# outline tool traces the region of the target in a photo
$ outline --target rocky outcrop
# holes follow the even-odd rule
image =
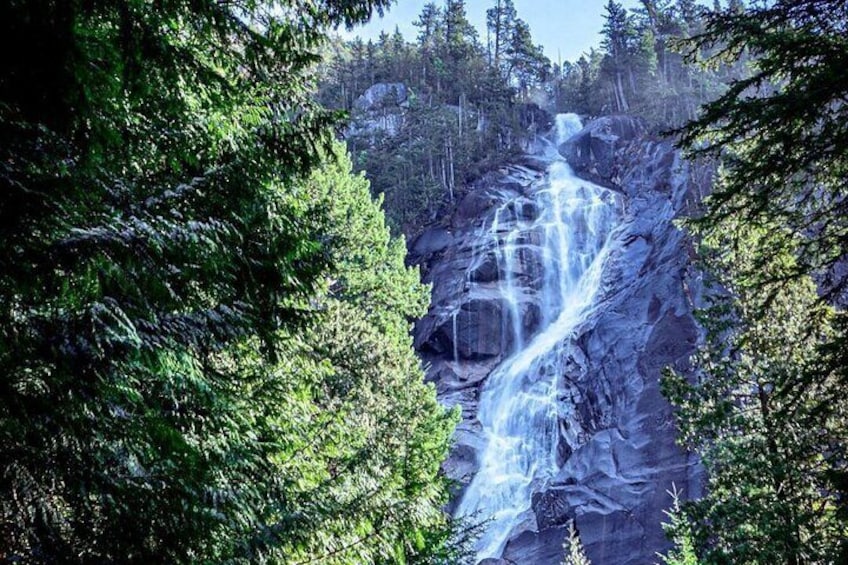
[[[500,562],[533,565],[560,564],[567,523],[573,519],[592,562],[607,565],[654,564],[657,552],[668,546],[660,525],[671,502],[668,492],[673,486],[685,494],[697,494],[699,482],[697,464],[676,446],[672,410],[659,391],[660,372],[668,365],[684,372],[701,333],[691,314],[700,297],[700,281],[690,262],[691,244],[672,222],[690,208],[708,188],[709,173],[684,160],[668,142],[649,139],[640,121],[625,117],[609,117],[594,121],[558,149],[576,171],[590,181],[612,188],[618,195],[622,216],[592,315],[572,339],[558,383],[560,442],[557,452],[560,473],[534,492],[529,513],[510,536]],[[533,183],[545,182],[540,168],[517,165],[504,168],[480,181],[437,225],[422,233],[410,246],[412,259],[422,265],[426,281],[433,284],[432,308],[416,326],[415,343],[444,404],[461,406],[463,417],[455,438],[455,448],[444,468],[461,486],[468,483],[477,469],[477,454],[484,440],[475,417],[480,391],[493,368],[514,350],[501,329],[513,322],[493,286],[503,275],[497,262],[476,251],[484,227],[495,213],[531,218],[536,212],[522,197]],[[519,322],[531,330],[539,323],[538,272],[531,240],[517,263],[523,291]]]
[[[559,149],[577,174],[597,184],[617,190],[622,187],[622,174],[627,166],[632,163],[628,152],[633,141],[645,135],[646,129],[643,120],[630,116],[607,116],[593,121],[579,133],[561,145]]]
[[[402,83],[376,83],[368,88],[354,103],[354,110],[362,112],[368,112],[375,111],[382,108],[393,108],[403,106],[407,101],[408,97],[408,93],[406,85]]]
[[[379,134],[393,136],[397,134],[402,126],[405,111],[409,103],[409,91],[404,83],[376,83],[370,87],[353,102],[352,117],[346,136],[361,136],[372,137]]]

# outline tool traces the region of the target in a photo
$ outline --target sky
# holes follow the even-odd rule
[[[604,9],[607,0],[514,0],[518,16],[529,24],[535,43],[543,45],[546,55],[553,61],[576,61],[583,52],[599,45]],[[418,33],[413,24],[427,0],[397,0],[382,19],[376,16],[366,25],[344,33],[347,38],[359,35],[365,39],[376,39],[382,30],[392,32],[397,25],[407,41],[413,41]],[[466,0],[466,9],[469,19],[479,30],[481,41],[485,42],[485,11],[495,4],[495,0]],[[638,6],[639,0],[617,0],[628,9]],[[439,5],[444,3],[440,0],[433,0]]]

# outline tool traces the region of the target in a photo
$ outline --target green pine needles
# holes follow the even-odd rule
[[[696,234],[709,285],[702,323],[707,335],[704,346],[695,359],[695,380],[669,374],[664,381],[665,393],[677,407],[682,442],[701,456],[708,478],[705,497],[684,504],[673,514],[669,529],[676,541],[690,544],[702,563],[769,563],[806,564],[843,563],[848,555],[846,509],[848,418],[844,396],[846,384],[845,260],[848,144],[845,103],[848,5],[844,0],[781,0],[744,7],[738,1],[709,13],[702,33],[693,37],[691,58],[711,48],[713,65],[750,57],[751,73],[731,83],[725,94],[704,106],[701,116],[681,131],[683,143],[690,151],[719,158],[722,166],[702,216],[689,223]],[[680,545],[674,559],[681,560],[690,546]]]
[[[433,561],[459,547],[440,509],[447,491],[439,470],[456,416],[439,408],[411,349],[408,320],[422,313],[428,298],[415,270],[403,266],[403,243],[390,237],[366,184],[331,144],[332,115],[312,103],[312,70],[327,28],[356,23],[387,4],[386,0],[246,2],[13,0],[0,7],[0,32],[15,48],[3,50],[0,77],[0,373],[0,559],[30,563],[177,562],[375,563]]]

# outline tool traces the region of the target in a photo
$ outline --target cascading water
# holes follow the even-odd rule
[[[557,379],[563,372],[562,363],[571,337],[586,315],[595,298],[617,213],[610,192],[578,178],[555,151],[548,151],[550,162],[545,180],[531,187],[528,195],[538,213],[534,219],[520,219],[518,196],[509,199],[497,210],[477,254],[495,252],[500,273],[498,290],[511,315],[503,331],[512,333],[513,353],[491,372],[480,396],[477,415],[487,445],[478,453],[479,468],[457,508],[457,515],[476,515],[481,519],[490,519],[477,545],[477,558],[499,557],[510,535],[530,507],[532,493],[557,473],[558,425]],[[534,291],[541,308],[541,329],[534,335],[524,335],[522,309]],[[575,114],[557,115],[554,134],[557,145],[578,131],[582,125]],[[531,285],[520,263],[525,256],[534,252],[541,271]]]

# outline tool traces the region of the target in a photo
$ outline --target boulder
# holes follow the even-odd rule
[[[352,119],[346,132],[346,136],[356,136],[364,138],[372,143],[380,135],[396,136],[403,125],[409,95],[407,87],[401,83],[376,83],[368,88],[364,93],[355,100],[351,114]]]
[[[455,227],[462,227],[479,220],[499,201],[499,197],[494,193],[484,189],[478,189],[470,192],[461,199],[452,216],[452,225]]]
[[[547,529],[552,527],[565,525],[574,518],[574,511],[568,499],[561,488],[554,488],[542,492],[534,493],[531,503],[531,507],[536,517],[537,524],[540,529]]]
[[[415,239],[410,247],[410,251],[414,256],[419,257],[436,254],[445,250],[454,243],[454,237],[446,228],[436,227],[424,231]]]
[[[553,527],[544,529],[538,532],[526,531],[509,540],[503,552],[503,558],[506,562],[524,565],[562,565],[564,556],[563,544],[567,534],[567,527]],[[606,563],[601,560],[596,563]]]

